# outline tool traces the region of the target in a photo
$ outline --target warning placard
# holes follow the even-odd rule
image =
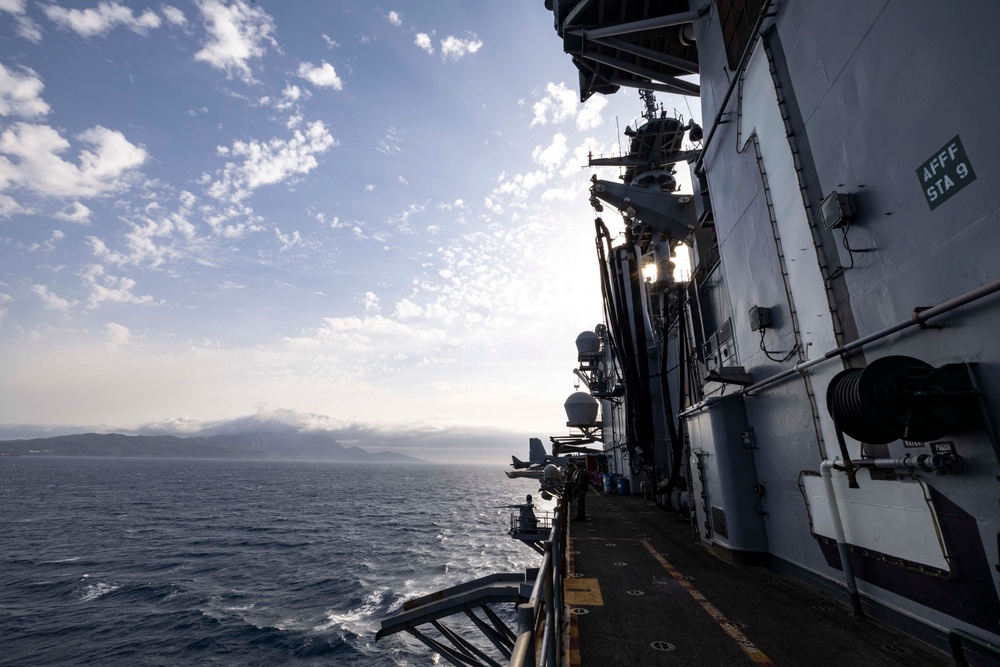
[[[915,171],[920,180],[925,197],[932,211],[976,179],[975,175],[959,136],[957,135]]]

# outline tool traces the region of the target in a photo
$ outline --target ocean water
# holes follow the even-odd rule
[[[348,464],[319,462],[0,457],[0,665],[423,665],[436,663],[435,656],[405,632],[374,643],[379,618],[400,610],[403,600],[493,572],[516,572],[538,564],[533,551],[505,535],[510,511],[497,506],[519,502],[538,482],[506,479],[501,466],[455,466]]]

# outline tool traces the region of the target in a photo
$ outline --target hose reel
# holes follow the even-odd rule
[[[901,438],[916,443],[933,441],[953,431],[981,427],[982,416],[979,410],[979,399],[968,363],[956,363],[937,368],[919,359],[896,355],[874,360],[863,369],[847,369],[835,375],[827,390],[827,407],[837,429],[837,434],[851,487],[858,488],[842,434],[844,433],[861,442],[871,444],[885,444]]]

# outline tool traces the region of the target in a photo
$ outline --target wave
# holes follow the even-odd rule
[[[39,564],[44,565],[58,564],[74,562],[81,560],[81,556],[74,556],[76,557],[62,558],[64,559],[48,560],[40,561]]]
[[[121,584],[114,584],[99,582],[94,584],[88,585],[83,588],[81,594],[80,599],[85,602],[89,602],[105,596],[121,588]]]

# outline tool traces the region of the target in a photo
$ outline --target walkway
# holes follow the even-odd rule
[[[689,523],[636,497],[608,496],[599,492],[588,494],[589,520],[570,522],[570,573],[564,585],[566,604],[571,608],[570,665],[598,666],[603,665],[771,665],[795,667],[894,666],[913,667],[951,665],[951,658],[867,619],[855,617],[837,601],[767,568],[732,565],[714,556],[693,540]]]

